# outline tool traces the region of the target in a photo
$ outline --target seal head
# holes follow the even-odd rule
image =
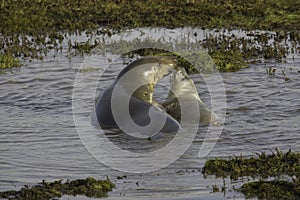
[[[181,68],[174,73],[174,77],[172,80],[171,89],[165,102],[162,103],[162,104],[166,111],[168,113],[177,120],[180,121],[181,119],[181,108],[178,100],[179,98],[183,100],[184,101],[189,101],[193,100],[198,102],[200,113],[200,122],[204,123],[208,123],[217,119],[217,115],[204,105],[203,101],[201,100],[199,96],[195,85],[193,81],[187,74],[184,68]]]

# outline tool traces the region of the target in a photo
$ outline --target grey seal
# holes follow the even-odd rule
[[[181,68],[175,72],[172,81],[171,85],[171,89],[167,97],[167,98],[162,104],[166,111],[168,113],[178,121],[182,120],[181,119],[181,108],[178,100],[179,98],[186,102],[193,100],[196,100],[198,103],[200,112],[200,116],[199,121],[203,123],[206,123],[213,122],[217,119],[217,115],[212,111],[204,105],[203,101],[201,100],[199,96],[195,85],[192,79],[189,77],[184,68]],[[190,112],[193,112],[193,108],[191,108]]]
[[[149,114],[151,110],[154,118],[166,117],[166,120],[161,132],[175,132],[180,129],[180,124],[173,117],[166,113],[158,103],[153,100],[153,96],[155,84],[162,78],[168,75],[177,68],[177,61],[174,57],[168,56],[155,56],[151,57],[149,56],[133,61],[119,73],[115,81],[99,95],[95,105],[95,112],[96,118],[101,128],[105,129],[120,128],[118,123],[115,121],[117,116],[113,114],[112,101],[113,92],[118,85],[121,89],[118,94],[118,98],[127,98],[130,94],[130,99],[128,107],[130,115],[135,124],[142,127],[147,126],[151,121]],[[132,88],[140,84],[140,86],[131,93]],[[131,127],[127,127],[133,132],[138,131]],[[126,121],[126,117],[121,120]],[[121,110],[119,115],[122,115]]]

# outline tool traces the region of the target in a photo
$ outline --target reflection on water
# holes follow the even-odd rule
[[[0,191],[19,188],[25,184],[34,184],[44,179],[49,181],[57,179],[75,179],[90,176],[97,178],[104,178],[107,174],[116,185],[116,189],[110,193],[108,199],[220,199],[224,198],[222,194],[210,194],[211,188],[206,187],[223,181],[212,179],[204,179],[200,172],[205,159],[198,159],[198,152],[203,140],[202,132],[206,127],[200,127],[199,132],[193,143],[180,159],[166,168],[154,172],[143,174],[128,174],[126,178],[120,180],[116,177],[125,175],[125,173],[114,170],[100,163],[90,155],[81,142],[74,124],[72,110],[72,91],[76,74],[83,60],[79,58],[74,58],[71,63],[62,56],[56,63],[48,61],[28,63],[27,67],[0,75],[0,120],[1,124],[0,135]],[[225,127],[217,143],[208,156],[213,157],[219,156],[226,157],[234,155],[252,155],[256,152],[265,151],[278,147],[283,150],[292,149],[298,152],[300,147],[300,103],[299,99],[300,85],[299,78],[300,60],[295,59],[283,64],[255,65],[238,72],[221,74],[225,84],[227,99],[227,113]],[[122,62],[116,62],[106,72],[104,79],[98,83],[99,92],[111,83],[122,67]],[[195,82],[202,100],[209,105],[209,94],[203,80],[196,76],[192,76]],[[118,133],[112,133],[107,136],[116,143],[121,142],[126,146],[124,138]],[[86,81],[94,81],[99,79],[97,71],[85,72]],[[278,73],[271,77],[266,75],[266,69],[269,65],[276,66]],[[93,102],[92,98],[83,94],[81,100]],[[282,77],[281,70],[285,70],[288,82]],[[128,144],[128,148],[135,148],[135,142]],[[81,113],[87,117],[91,111],[87,108],[86,113]],[[155,145],[154,141],[143,141],[143,144],[147,143]],[[227,197],[238,195],[228,193]],[[71,199],[74,197],[64,197],[61,199]]]

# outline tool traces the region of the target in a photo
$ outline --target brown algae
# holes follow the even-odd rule
[[[300,188],[299,179],[298,182],[292,182],[281,180],[277,180],[267,181],[259,180],[261,181],[252,182],[243,184],[239,191],[243,193],[246,197],[247,198],[253,198],[257,197],[259,199],[282,200],[295,200],[300,198]]]
[[[272,152],[272,154],[268,156],[265,152],[260,153],[255,157],[246,158],[242,156],[235,157],[231,159],[221,159],[219,158],[207,160],[202,170],[204,177],[213,175],[224,178],[229,177],[234,180],[236,180],[241,177],[250,177],[254,178],[259,177],[260,181],[245,183],[239,188],[235,190],[243,193],[247,198],[252,198],[256,197],[259,199],[300,199],[300,153],[289,150],[286,153],[282,153],[278,148],[276,152]],[[273,178],[275,180],[265,180],[263,179]],[[213,186],[213,191],[216,191],[215,186]]]
[[[210,159],[206,161],[205,165],[202,170],[204,176],[214,175],[217,177],[222,177],[224,178],[229,177],[234,180],[236,180],[240,177],[246,176],[253,177],[259,177],[263,178],[274,177],[279,177],[284,175],[300,177],[300,153],[290,151],[283,153],[277,148],[270,156],[263,152],[259,154],[255,157],[246,158],[242,156],[237,156],[229,160],[225,159],[215,158],[217,159]]]
[[[60,198],[64,195],[70,195],[74,196],[79,195],[84,195],[88,197],[99,198],[107,196],[107,192],[111,191],[115,187],[113,183],[107,178],[106,180],[97,180],[91,177],[84,179],[80,179],[69,181],[69,180],[64,183],[60,180],[52,182],[46,182],[44,181],[36,185],[31,187],[25,186],[18,191],[13,190],[9,191],[0,192],[0,198],[3,198],[19,200],[47,200]]]

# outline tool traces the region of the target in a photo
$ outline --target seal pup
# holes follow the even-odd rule
[[[114,89],[121,84],[121,89],[118,93],[118,99],[126,98],[130,95],[130,99],[128,107],[131,118],[137,125],[142,127],[146,126],[152,121],[149,115],[151,110],[154,118],[164,117],[166,120],[161,132],[175,132],[180,128],[180,124],[175,119],[165,112],[159,104],[153,100],[153,96],[155,84],[162,78],[168,75],[177,68],[177,61],[174,57],[168,56],[161,56],[157,57],[153,56],[154,57],[144,57],[132,62],[119,73],[115,81],[99,95],[95,105],[95,112],[96,118],[101,128],[108,129],[119,128],[112,111],[112,97]],[[132,94],[131,89],[137,85],[140,85]],[[128,127],[132,131],[138,131],[133,128]],[[123,118],[124,122],[128,119]]]
[[[195,85],[193,81],[187,74],[184,68],[181,68],[175,72],[171,84],[171,89],[167,97],[167,98],[162,104],[166,111],[168,113],[177,120],[180,121],[181,119],[181,108],[178,100],[179,98],[183,100],[184,101],[195,100],[197,101],[199,106],[200,116],[199,121],[203,123],[206,123],[213,122],[217,119],[217,115],[212,111],[204,105],[203,101],[201,100],[199,96]],[[190,111],[193,111],[192,107]]]

